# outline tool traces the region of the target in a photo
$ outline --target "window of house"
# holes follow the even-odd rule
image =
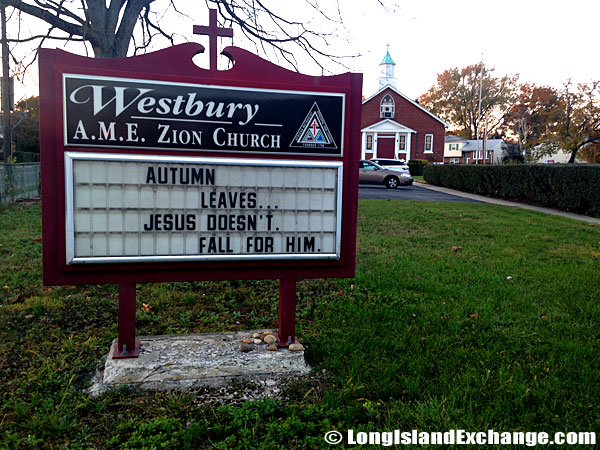
[[[460,158],[450,158],[449,162],[452,164],[459,164],[460,162]]]
[[[366,150],[372,150],[373,148],[373,135],[371,134],[367,134],[366,137]]]
[[[432,153],[433,151],[433,135],[431,134],[427,134],[425,137],[425,145],[424,152],[427,153]]]
[[[380,118],[390,118],[390,119],[394,117],[395,109],[395,103],[391,95],[387,93],[383,98],[380,104]]]
[[[458,149],[458,143],[454,144],[449,144],[449,151],[458,151],[459,147]]]
[[[400,135],[399,140],[399,151],[405,151],[406,149],[406,136],[404,135]]]

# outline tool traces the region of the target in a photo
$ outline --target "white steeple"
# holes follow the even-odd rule
[[[395,88],[397,87],[397,80],[394,75],[395,63],[392,59],[389,53],[389,44],[387,44],[387,49],[386,54],[380,65],[381,70],[380,74],[379,83],[379,90],[388,85],[389,85]]]

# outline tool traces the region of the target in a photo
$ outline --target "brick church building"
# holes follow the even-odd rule
[[[445,130],[448,125],[442,120],[396,89],[397,80],[394,76],[395,64],[388,51],[380,65],[381,69],[381,75],[379,79],[379,90],[373,95],[363,101],[361,131],[362,135],[361,158],[366,159],[376,158],[413,159],[425,159],[435,162],[443,162]]]

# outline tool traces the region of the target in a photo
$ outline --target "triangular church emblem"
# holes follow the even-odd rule
[[[319,148],[336,149],[337,147],[320,110],[316,102],[315,102],[309,111],[303,122],[291,143],[289,147],[312,148]]]

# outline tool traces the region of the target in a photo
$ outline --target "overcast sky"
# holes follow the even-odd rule
[[[389,15],[373,9],[352,14],[352,22],[348,22],[348,28],[359,30],[363,23],[365,38],[357,39],[358,49],[365,54],[356,69],[364,73],[364,90],[367,95],[377,89],[377,66],[385,54],[385,44],[390,43],[390,53],[395,62],[399,90],[412,97],[418,97],[436,83],[436,75],[449,68],[462,67],[479,62],[483,53],[484,64],[494,66],[497,74],[520,74],[520,81],[557,86],[570,77],[577,82],[600,80],[600,59],[598,55],[598,29],[600,17],[600,0],[505,0],[498,2],[475,0],[421,0],[416,1],[402,1],[396,13]]]
[[[361,53],[361,57],[347,61],[351,71],[364,73],[363,93],[368,96],[376,91],[380,63],[386,53],[386,44],[390,44],[389,51],[396,64],[397,89],[414,99],[428,90],[436,81],[437,74],[452,67],[462,67],[479,62],[482,56],[486,65],[495,67],[497,75],[520,74],[520,81],[558,87],[570,77],[575,83],[600,79],[600,63],[597,32],[600,15],[600,0],[504,0],[500,2],[486,2],[479,0],[422,0],[416,1],[396,0],[397,6],[393,11],[380,8],[376,0],[339,0],[346,31],[352,42],[348,44],[340,40],[330,46],[329,51],[338,54]],[[208,23],[208,15],[203,3],[197,14],[185,10],[194,19],[189,21],[177,18],[176,26],[183,35],[189,27],[189,35],[178,40],[190,39],[207,45],[207,38],[192,35],[192,25]],[[16,99],[26,95],[37,95],[37,73],[34,69],[26,79],[25,86],[16,85]],[[303,4],[297,0],[288,0],[277,5],[286,5],[286,11],[291,12],[290,5]],[[72,45],[65,49],[84,55],[82,45]],[[304,7],[295,17],[300,17],[307,11]],[[240,41],[234,37],[234,44],[240,45]],[[29,24],[30,28],[34,29],[40,25]],[[332,70],[343,71],[338,67]]]

